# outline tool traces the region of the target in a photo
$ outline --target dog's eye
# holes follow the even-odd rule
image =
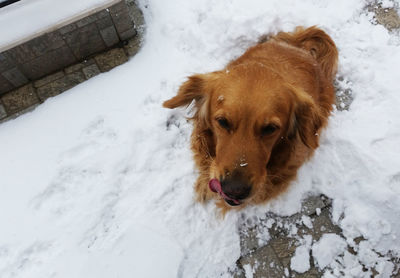
[[[217,121],[220,126],[221,127],[227,130],[231,129],[230,128],[230,125],[227,119],[225,118],[218,118]]]
[[[263,136],[267,136],[273,134],[278,128],[278,127],[272,124],[268,124],[270,125],[266,125],[262,127],[261,131],[261,135]]]

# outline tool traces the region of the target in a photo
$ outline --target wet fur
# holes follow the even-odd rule
[[[228,169],[236,170],[239,155],[245,154],[249,164],[247,169],[239,169],[254,185],[254,192],[245,205],[262,203],[274,197],[286,190],[289,184],[296,176],[297,170],[310,156],[318,146],[319,132],[326,124],[334,102],[333,78],[336,72],[338,54],[334,42],[326,33],[315,27],[305,28],[299,27],[292,33],[281,32],[248,49],[242,56],[228,64],[224,70],[191,76],[181,86],[176,96],[164,102],[164,107],[171,108],[188,105],[195,99],[196,112],[192,119],[194,127],[191,139],[191,146],[199,173],[195,186],[197,201],[204,202],[213,198],[218,200],[217,204],[224,212],[231,209],[219,196],[208,189],[209,179],[223,177]],[[228,104],[233,113],[229,114],[233,121],[240,123],[249,119],[249,123],[254,124],[254,131],[258,128],[257,123],[264,119],[256,119],[252,112],[267,110],[268,119],[279,119],[280,127],[279,134],[272,138],[266,140],[251,133],[252,129],[244,127],[232,134],[220,130],[213,117]],[[229,99],[224,101],[221,96]],[[240,137],[235,133],[242,133]]]

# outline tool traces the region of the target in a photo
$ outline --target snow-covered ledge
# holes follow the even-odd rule
[[[133,21],[129,15],[128,8],[124,0],[72,0],[68,1],[60,0],[24,0],[0,9],[0,26],[8,26],[8,28],[0,28],[0,95],[20,87],[30,82],[57,71],[67,66],[84,60],[92,55],[110,48],[136,35]]]

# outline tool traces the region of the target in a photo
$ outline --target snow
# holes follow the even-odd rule
[[[0,167],[1,171],[0,218],[0,277],[132,277],[133,273],[139,277],[228,277],[240,255],[238,226],[242,214],[260,219],[270,212],[283,216],[299,212],[302,199],[309,194],[324,194],[333,199],[332,219],[343,229],[343,238],[336,235],[325,235],[316,243],[298,247],[292,266],[300,271],[298,263],[310,247],[319,267],[327,266],[333,270],[326,277],[343,274],[370,278],[372,266],[381,271],[380,277],[389,277],[394,267],[388,255],[400,257],[400,169],[400,157],[396,152],[400,138],[400,86],[396,69],[400,63],[399,36],[371,23],[372,15],[364,10],[365,2],[356,0],[323,1],[255,0],[249,1],[173,0],[140,0],[147,25],[144,43],[140,52],[127,63],[107,73],[101,74],[42,104],[32,112],[0,125]],[[191,127],[184,118],[185,111],[167,111],[161,107],[162,101],[174,95],[186,76],[219,69],[256,42],[260,35],[272,32],[293,30],[296,25],[310,26],[316,24],[327,31],[339,47],[339,85],[342,90],[351,90],[353,101],[348,111],[334,111],[326,130],[321,135],[321,143],[313,158],[300,169],[298,178],[286,193],[266,205],[246,208],[241,212],[230,212],[222,219],[212,202],[204,206],[194,202],[192,186],[196,177],[189,146]],[[72,12],[74,5],[84,9],[94,5],[93,1],[69,1],[66,6],[55,0],[26,1],[1,9],[0,26],[4,25],[4,18],[15,16],[22,5],[28,3],[19,24],[1,31],[2,45],[32,32],[36,21],[52,24],[47,20]],[[29,13],[30,5],[43,5],[49,2],[61,7],[46,13]],[[358,255],[347,253],[347,244],[362,236],[364,241],[354,246]],[[362,265],[369,267],[367,272],[362,272]],[[289,229],[298,232],[294,224]]]
[[[313,244],[312,249],[312,253],[315,261],[316,261],[319,268],[323,269],[327,266],[339,255],[343,252],[347,245],[344,239],[339,236],[340,235],[328,233],[324,234],[318,242]]]
[[[252,265],[247,264],[242,266],[244,267],[243,268],[245,272],[245,277],[248,278],[253,278],[254,276],[253,270],[251,266]]]
[[[312,237],[309,235],[302,239],[303,244],[297,247],[294,255],[291,259],[290,265],[292,270],[293,270],[299,273],[303,273],[309,270],[310,268],[310,256],[309,254],[311,249]]]
[[[301,218],[302,223],[308,228],[311,229],[313,228],[313,226],[311,218],[305,215],[304,214]]]
[[[71,0],[67,1],[59,0],[24,0],[2,8],[0,10],[0,26],[7,26],[7,28],[0,28],[0,49],[6,48],[16,42],[43,32],[55,25],[67,22],[73,18],[84,14],[93,9],[97,9],[102,6],[109,3],[116,2],[113,0],[87,0],[83,1],[79,0]]]

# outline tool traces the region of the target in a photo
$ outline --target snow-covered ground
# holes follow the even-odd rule
[[[298,265],[311,249],[319,266],[329,266],[351,277],[369,277],[360,270],[360,263],[378,269],[383,277],[389,277],[395,265],[386,261],[384,256],[400,257],[400,156],[397,148],[400,141],[400,85],[399,81],[400,39],[379,25],[373,25],[372,15],[364,10],[367,1],[353,0],[324,1],[254,0],[249,1],[173,0],[140,0],[147,25],[142,50],[127,63],[107,73],[102,74],[46,102],[30,113],[0,125],[0,277],[230,277],[230,272],[240,255],[238,224],[241,213],[255,217],[262,217],[269,211],[283,215],[290,215],[300,210],[301,199],[309,193],[322,193],[333,199],[333,220],[342,227],[346,241],[335,235],[326,235],[316,244],[304,238],[304,245],[296,251],[293,267],[300,270],[307,266]],[[162,101],[174,95],[181,82],[190,74],[219,69],[257,41],[260,35],[281,30],[290,31],[297,25],[317,25],[326,30],[336,42],[340,52],[339,87],[343,90],[351,90],[354,100],[348,111],[334,111],[314,158],[301,168],[298,179],[286,194],[264,206],[251,207],[240,213],[231,212],[223,220],[217,215],[214,203],[203,206],[194,202],[192,185],[196,176],[189,149],[190,126],[184,118],[185,111],[167,111],[161,107]],[[361,236],[367,239],[360,244],[357,257],[348,253],[346,243],[352,245],[353,239]],[[166,126],[168,118],[173,119],[173,124]],[[340,263],[333,259],[342,255]]]
[[[2,8],[0,10],[0,49],[7,48],[17,42],[44,32],[56,25],[68,22],[81,15],[86,13],[91,10],[96,9],[117,1],[113,0],[67,0],[23,0]]]

